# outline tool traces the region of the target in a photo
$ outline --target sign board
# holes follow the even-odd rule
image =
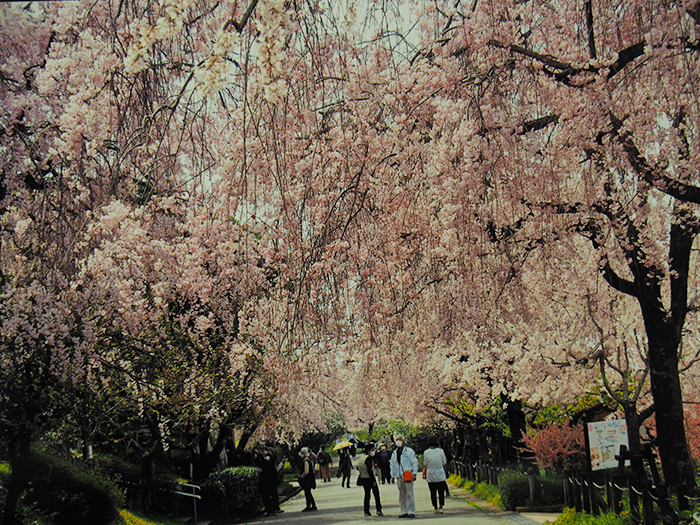
[[[587,433],[588,454],[590,465],[592,471],[615,468],[618,468],[619,462],[614,456],[619,455],[621,445],[629,447],[627,423],[625,419],[617,419],[608,421],[592,422],[587,423],[586,429]]]

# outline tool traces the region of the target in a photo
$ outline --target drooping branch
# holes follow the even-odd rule
[[[584,74],[598,74],[604,71],[602,67],[589,64],[582,67],[575,67],[570,63],[560,61],[553,56],[537,52],[533,50],[516,44],[506,45],[497,40],[493,39],[488,42],[494,47],[503,49],[507,49],[512,53],[528,57],[546,66],[543,70],[546,74],[567,85],[572,85],[572,79],[577,76]],[[643,55],[646,44],[644,40],[626,48],[619,52],[616,61],[607,67],[607,79],[612,78],[626,66],[637,58]],[[580,87],[584,84],[575,84],[576,87]]]
[[[623,120],[611,113],[610,118],[613,125],[613,133],[617,138],[622,146],[632,167],[638,175],[653,187],[681,201],[696,203],[700,203],[700,188],[683,182],[679,180],[668,176],[666,170],[659,166],[651,164],[638,149],[635,143],[631,132],[623,128]]]
[[[251,0],[251,1],[239,22],[236,22],[233,18],[229,19],[223,27],[223,31],[226,31],[231,25],[235,28],[238,33],[242,32],[253,13],[257,5],[258,0]]]

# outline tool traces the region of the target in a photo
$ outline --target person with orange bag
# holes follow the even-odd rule
[[[391,475],[396,481],[399,492],[399,502],[401,513],[400,518],[415,518],[415,506],[414,483],[417,478],[418,469],[418,461],[414,450],[405,445],[405,438],[400,435],[395,438],[396,449],[393,453],[390,461]]]

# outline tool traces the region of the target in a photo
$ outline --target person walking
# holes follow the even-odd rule
[[[380,479],[382,484],[391,483],[390,465],[391,453],[387,448],[387,446],[383,443],[379,444],[379,449],[376,456],[376,461],[378,466],[379,474]]]
[[[313,511],[317,510],[316,504],[312,492],[316,487],[315,473],[313,463],[310,457],[310,449],[307,447],[302,447],[298,455],[302,458],[303,462],[298,480],[300,486],[304,492],[306,500],[306,506],[301,512]]]
[[[331,481],[331,474],[332,458],[330,454],[326,449],[325,444],[321,444],[317,458],[318,464],[320,469],[321,477],[324,483]]]
[[[371,495],[373,494],[375,503],[375,507],[377,516],[383,516],[382,508],[378,486],[374,471],[375,466],[374,459],[376,452],[374,445],[370,444],[364,448],[365,456],[360,458],[357,465],[359,472],[357,484],[364,488],[364,516],[371,516],[370,507],[370,503]]]
[[[266,516],[276,516],[279,511],[278,478],[276,455],[274,448],[257,445],[254,450],[255,465],[260,468],[260,473],[258,486],[260,495],[266,511]]]
[[[337,477],[342,477],[341,482],[341,487],[345,487],[350,488],[350,477],[353,465],[348,451],[346,446],[346,448],[341,449],[339,457],[339,465]]]
[[[428,440],[429,448],[425,450],[423,455],[424,467],[424,474],[430,490],[431,500],[435,513],[443,513],[445,494],[447,488],[446,479],[447,479],[445,467],[447,463],[446,457],[442,448],[440,448],[437,436],[431,435]]]
[[[417,477],[418,469],[418,463],[416,455],[413,449],[405,445],[405,440],[403,436],[399,435],[395,439],[396,449],[392,455],[390,462],[391,475],[396,481],[397,487],[399,491],[399,502],[401,513],[400,518],[415,518],[415,504],[414,483]]]

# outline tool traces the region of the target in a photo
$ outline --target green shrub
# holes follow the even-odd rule
[[[530,489],[527,474],[513,471],[503,471],[499,477],[498,484],[499,491],[501,495],[502,504],[504,509],[512,511],[519,507],[525,506],[526,502],[530,499]]]
[[[561,477],[550,473],[547,477],[539,478],[540,483],[539,490],[537,497],[536,505],[563,505],[565,501],[565,496],[564,492],[563,481]]]
[[[7,486],[9,481],[11,469],[9,463],[5,462],[0,462],[0,516],[4,514],[4,504],[6,499],[7,491]]]
[[[258,481],[260,469],[256,467],[233,467],[211,474],[201,485],[202,506],[208,510],[222,512],[229,514],[234,512],[246,514],[254,512],[260,507],[261,502],[258,491]]]
[[[518,507],[534,507],[538,506],[562,504],[564,500],[563,486],[559,477],[535,477],[535,489],[534,500],[530,498],[530,488],[527,473],[512,471],[503,471],[499,477],[498,484],[504,510],[514,510]]]
[[[80,463],[74,462],[53,451],[35,450],[33,454],[30,466],[33,478],[29,488],[22,498],[22,504],[40,514],[51,515],[55,524],[94,525],[112,523],[118,516],[118,512],[124,503],[122,495],[116,485],[103,476]]]
[[[461,474],[453,473],[447,480],[447,482],[452,484],[458,487],[462,487],[463,481],[463,480],[460,475]]]
[[[178,490],[174,474],[164,466],[158,463],[154,464],[155,485],[148,495],[145,488],[140,482],[141,476],[141,466],[135,464],[120,457],[101,453],[95,455],[97,469],[119,486],[125,498],[127,508],[147,513],[168,514],[175,514],[182,508],[191,508],[191,501],[183,497],[174,497],[173,491]]]
[[[599,516],[595,516],[583,513],[576,513],[574,509],[566,508],[554,522],[553,525],[632,525],[633,523],[630,514],[624,514],[620,515],[612,513],[606,513]]]

